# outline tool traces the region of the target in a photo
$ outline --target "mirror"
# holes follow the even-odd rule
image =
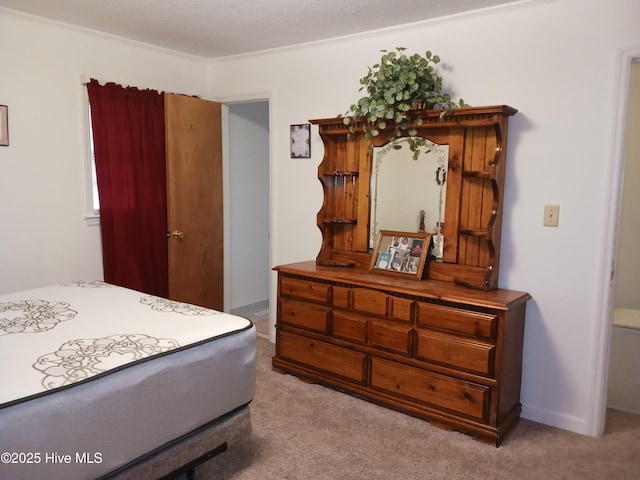
[[[436,260],[441,260],[444,240],[442,232],[445,215],[446,185],[449,153],[449,146],[436,144],[425,138],[425,145],[420,147],[420,154],[416,160],[409,146],[407,137],[402,137],[379,147],[374,147],[372,156],[373,160],[370,189],[371,195],[369,245],[372,250],[381,230],[389,230],[411,232],[425,232],[433,235],[433,249],[432,254]]]

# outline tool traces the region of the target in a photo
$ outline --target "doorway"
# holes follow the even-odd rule
[[[265,100],[225,103],[226,114],[223,118],[223,123],[226,127],[223,158],[223,189],[225,193],[224,239],[225,261],[225,311],[248,318],[254,322],[260,336],[269,337],[270,250],[270,149],[269,126],[269,102]]]
[[[640,280],[640,193],[635,184],[640,175],[640,59],[635,59],[631,62],[627,100],[627,110],[623,146],[623,173],[621,183],[621,199],[618,214],[619,221],[614,280],[613,306],[609,360],[607,403],[608,407],[640,415],[640,300],[637,294],[637,290]]]
[[[604,434],[607,409],[609,359],[612,352],[611,338],[614,308],[614,297],[617,279],[617,250],[620,238],[622,194],[624,169],[625,134],[628,129],[628,113],[631,94],[631,70],[634,64],[640,61],[640,46],[636,46],[628,50],[620,52],[618,67],[618,93],[617,112],[614,129],[615,135],[612,148],[613,152],[610,173],[610,182],[607,201],[608,209],[605,230],[606,235],[601,266],[601,295],[599,305],[599,322],[595,337],[596,357],[594,363],[594,375],[593,388],[589,397],[590,401],[589,435],[600,436]]]

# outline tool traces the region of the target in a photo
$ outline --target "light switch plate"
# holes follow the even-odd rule
[[[544,210],[544,217],[543,226],[558,227],[559,221],[559,205],[545,205]]]

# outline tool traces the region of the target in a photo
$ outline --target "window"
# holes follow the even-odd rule
[[[89,114],[89,140],[90,152],[91,174],[92,207],[93,213],[94,215],[99,216],[100,209],[98,192],[96,171],[95,160],[95,155],[93,139],[93,135],[91,122],[90,111]]]

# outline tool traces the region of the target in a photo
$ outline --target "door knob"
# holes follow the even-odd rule
[[[181,239],[184,238],[184,233],[181,231],[175,230],[172,232],[172,236],[177,239]]]

